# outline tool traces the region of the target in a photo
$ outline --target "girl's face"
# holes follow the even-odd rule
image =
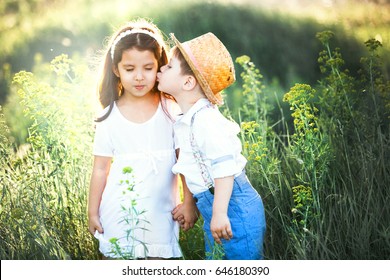
[[[163,92],[170,94],[175,97],[181,90],[181,86],[185,77],[181,72],[180,61],[176,57],[172,57],[167,65],[162,66],[160,70],[161,72],[157,73],[158,83],[158,89]]]
[[[123,51],[121,60],[118,64],[117,69],[114,69],[114,73],[119,77],[124,88],[124,94],[129,94],[135,97],[142,97],[150,93],[154,86],[156,81],[156,76],[158,69],[158,63],[152,51],[140,51],[134,48]]]

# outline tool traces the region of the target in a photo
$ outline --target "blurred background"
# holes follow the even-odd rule
[[[383,43],[382,52],[386,52],[384,64],[387,74],[390,67],[389,43],[390,35],[390,0],[219,0],[215,1],[175,0],[170,1],[156,0],[129,1],[117,0],[2,0],[0,6],[0,104],[4,104],[10,92],[10,79],[13,74],[21,70],[31,70],[37,61],[50,61],[59,54],[77,55],[85,59],[86,63],[91,63],[90,59],[98,50],[103,48],[105,38],[110,35],[114,29],[126,21],[139,17],[148,17],[161,28],[166,35],[173,31],[180,40],[186,40],[210,31],[216,34],[227,46],[234,58],[244,54],[249,56],[263,74],[267,83],[278,85],[284,90],[297,82],[312,83],[318,81],[319,71],[317,61],[320,45],[315,36],[316,32],[330,29],[336,33],[336,45],[340,47],[348,69],[353,71],[357,68],[356,64],[364,51],[363,42],[373,37]]]

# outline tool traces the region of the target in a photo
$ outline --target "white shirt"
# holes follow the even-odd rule
[[[244,156],[241,154],[242,148],[240,140],[237,135],[240,131],[238,124],[227,119],[221,114],[216,106],[208,107],[201,110],[196,114],[193,126],[194,137],[212,179],[239,175],[243,170],[247,162]],[[211,103],[206,99],[199,99],[187,113],[179,117],[174,126],[177,148],[180,148],[179,158],[176,164],[173,166],[172,171],[176,174],[180,173],[184,175],[189,189],[194,194],[198,194],[207,190],[202,177],[199,166],[194,157],[190,141],[191,117],[200,109],[206,105]]]

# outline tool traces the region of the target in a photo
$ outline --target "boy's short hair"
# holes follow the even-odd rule
[[[179,60],[181,69],[181,74],[184,75],[191,75],[195,77],[196,78],[191,68],[188,63],[185,59],[179,48],[176,46],[174,46],[171,51],[173,57],[177,58]]]

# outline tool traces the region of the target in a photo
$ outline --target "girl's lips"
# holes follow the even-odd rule
[[[134,87],[138,90],[142,90],[145,86],[143,85],[139,85]]]

